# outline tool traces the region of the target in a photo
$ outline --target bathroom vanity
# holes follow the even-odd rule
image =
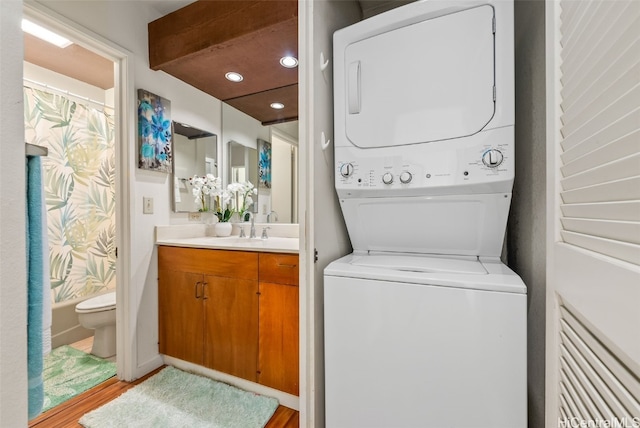
[[[159,350],[163,354],[295,395],[299,395],[299,309],[297,238],[276,237],[265,240],[253,240],[237,237],[219,238],[201,237],[157,240],[158,248]]]

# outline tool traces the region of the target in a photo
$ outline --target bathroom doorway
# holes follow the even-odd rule
[[[116,282],[122,272],[117,256],[116,242],[122,247],[122,210],[129,205],[118,196],[128,186],[119,179],[122,164],[126,165],[127,157],[122,148],[126,126],[122,106],[127,104],[126,94],[122,86],[127,76],[127,54],[120,54],[117,49],[100,49],[102,42],[42,10],[36,5],[25,5],[24,18],[68,39],[72,44],[62,49],[25,34],[24,83],[25,141],[46,147],[49,153],[42,161],[44,189],[48,221],[50,258],[52,348],[68,347],[90,356],[94,330],[81,327],[75,309],[77,304],[94,296],[118,291],[118,301],[125,300],[123,285]],[[129,363],[120,361],[122,355],[131,357],[124,338],[118,338],[117,355],[103,358],[113,365],[111,377],[117,372],[122,379]],[[123,319],[122,311],[118,311],[117,321]]]

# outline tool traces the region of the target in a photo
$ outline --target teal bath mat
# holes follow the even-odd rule
[[[45,395],[43,411],[48,410],[93,387],[108,379],[116,374],[116,364],[65,345],[53,350],[44,360],[44,391]]]
[[[124,427],[131,428],[263,428],[279,406],[276,399],[241,390],[232,386],[203,377],[185,372],[172,367],[168,367],[126,392],[116,399],[85,415],[78,421],[86,428]]]

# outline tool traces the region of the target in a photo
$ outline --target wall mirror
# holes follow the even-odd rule
[[[178,122],[173,122],[173,149],[174,157],[173,180],[173,192],[172,199],[174,212],[197,212],[201,207],[196,203],[192,193],[192,187],[189,183],[189,178],[195,175],[202,176],[209,174],[218,175],[217,148],[217,135]]]
[[[298,223],[298,121],[294,121],[264,126],[259,122],[227,104],[223,104],[222,110],[223,114],[223,138],[226,142],[226,183],[251,181],[258,190],[257,200],[252,207],[256,222],[291,223]]]

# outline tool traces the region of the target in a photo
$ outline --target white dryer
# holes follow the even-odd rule
[[[325,270],[325,415],[328,428],[429,427],[526,428],[526,287],[518,276],[500,261],[514,178],[513,5],[511,0],[482,1],[419,1],[376,16],[334,33],[335,186],[355,253],[331,263]]]

